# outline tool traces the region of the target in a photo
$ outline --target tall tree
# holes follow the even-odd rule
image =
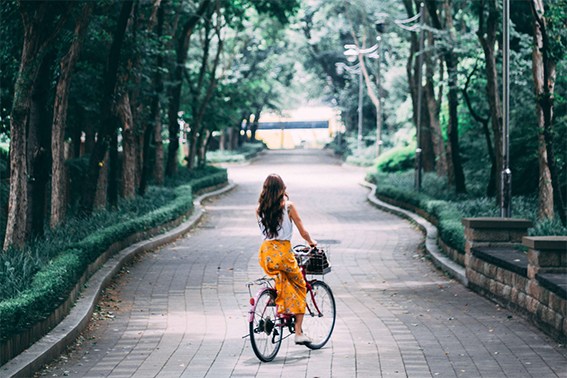
[[[479,23],[477,34],[484,53],[486,80],[487,80],[486,89],[490,110],[490,116],[494,141],[494,149],[489,145],[489,152],[492,152],[491,157],[492,162],[491,175],[487,192],[490,197],[496,194],[497,203],[500,203],[501,188],[500,171],[502,167],[502,123],[503,121],[502,108],[498,86],[498,82],[495,45],[497,37],[500,10],[498,8],[497,0],[481,0],[478,9]],[[488,143],[490,139],[488,135]]]
[[[411,33],[410,38],[410,49],[406,66],[406,72],[410,91],[410,95],[412,102],[413,114],[412,118],[416,128],[421,126],[420,142],[422,153],[422,162],[424,171],[433,171],[436,157],[435,152],[436,151],[432,136],[432,122],[435,122],[435,113],[431,114],[428,110],[430,99],[427,83],[425,87],[421,82],[418,82],[418,72],[424,68],[419,66],[419,58],[418,54],[426,54],[425,51],[419,51],[418,33]],[[409,19],[416,15],[415,7],[419,7],[419,1],[404,0],[404,6]],[[418,109],[418,91],[422,89],[423,99],[421,109]],[[418,112],[421,112],[421,125],[418,126]],[[433,68],[426,59],[426,67],[430,69]],[[432,77],[427,78],[427,70],[423,76],[431,81]]]
[[[424,92],[425,106],[428,118],[435,159],[435,166],[438,177],[447,176],[447,167],[445,143],[440,124],[439,118],[443,92],[443,83],[444,69],[443,60],[438,58],[434,55],[435,45],[433,33],[427,31],[428,51],[425,56],[425,78],[426,82],[424,86]],[[437,90],[438,94],[436,99],[435,92],[435,86],[434,77],[436,64],[439,68],[439,81]]]
[[[11,139],[10,152],[10,192],[8,210],[8,218],[4,245],[4,249],[11,245],[22,245],[29,236],[26,231],[28,205],[28,172],[26,146],[27,135],[26,128],[28,121],[32,92],[43,57],[48,47],[64,25],[71,4],[56,4],[46,1],[39,1],[33,2],[19,1],[19,6],[24,28],[24,40],[20,65],[16,82],[10,118],[10,135]]]
[[[458,107],[459,103],[458,96],[459,91],[458,80],[458,68],[459,58],[454,48],[455,44],[455,31],[452,10],[452,4],[451,0],[444,0],[442,11],[437,8],[437,2],[434,0],[426,0],[426,5],[434,27],[439,30],[445,30],[448,40],[446,46],[443,50],[443,54],[447,69],[448,81],[448,100],[449,114],[447,154],[448,154],[448,174],[449,184],[455,187],[457,193],[466,193],[466,189],[465,178],[462,165],[460,153],[459,142]],[[445,15],[442,23],[440,14]]]
[[[49,49],[42,62],[32,92],[27,130],[26,147],[26,157],[29,177],[28,184],[26,226],[26,233],[31,238],[42,235],[44,230],[46,201],[46,191],[49,181],[49,173],[51,165],[50,150],[50,138],[51,128],[50,121],[52,117],[50,103],[52,91],[52,69],[55,65],[56,55],[54,49]]]
[[[377,137],[377,141],[380,140],[381,126],[381,104],[379,98],[380,94],[376,95],[365,61],[365,54],[358,54],[358,61],[364,77],[368,95],[376,109]],[[360,42],[356,32],[355,27],[349,15],[349,10],[348,3],[345,2],[345,14],[349,22],[351,34],[355,44],[360,51],[366,49],[366,41],[367,37],[366,26],[366,14],[363,8],[362,17],[363,17],[362,28],[363,35]],[[381,60],[381,57],[377,58]]]
[[[60,73],[56,91],[54,107],[51,141],[52,165],[51,204],[51,212],[50,225],[52,228],[64,221],[66,208],[65,191],[66,179],[64,161],[64,140],[68,106],[69,96],[69,90],[75,67],[80,55],[84,39],[91,17],[91,13],[94,6],[94,2],[86,2],[83,6],[80,15],[76,18],[74,37],[68,51],[61,60],[60,65]]]
[[[81,206],[83,211],[87,213],[92,212],[98,185],[100,169],[104,163],[109,144],[116,138],[117,123],[116,118],[113,113],[113,106],[121,51],[128,22],[133,5],[133,1],[127,1],[122,2],[121,10],[113,37],[113,41],[109,53],[107,66],[104,75],[104,86],[100,114],[101,115],[98,136],[89,161],[87,185],[84,185],[81,200]]]
[[[483,131],[487,145],[488,152],[491,163],[491,168],[489,182],[487,186],[486,195],[492,198],[496,193],[496,177],[497,167],[496,159],[488,125],[490,121],[490,116],[486,116],[484,117],[477,112],[474,108],[468,92],[470,82],[477,69],[477,65],[475,64],[474,68],[468,76],[463,91],[463,96],[470,113],[474,120],[482,124]]]
[[[553,144],[553,124],[554,96],[557,61],[564,56],[567,45],[564,37],[560,39],[558,31],[564,31],[567,26],[567,18],[565,12],[566,0],[551,1],[544,6],[543,0],[529,0],[530,6],[532,11],[533,23],[534,46],[532,54],[532,68],[535,88],[539,136],[538,154],[540,167],[540,207],[537,214],[541,217],[553,217],[553,203],[556,202],[561,220],[564,226],[566,225],[566,210],[559,181]],[[549,181],[551,181],[552,196],[549,192]],[[556,33],[557,38],[551,38]]]
[[[193,169],[199,146],[199,139],[203,137],[203,133],[202,122],[208,103],[212,96],[217,82],[217,69],[223,47],[223,42],[221,38],[221,19],[220,4],[217,0],[217,9],[211,8],[216,13],[216,24],[213,28],[215,32],[214,35],[210,33],[213,12],[211,11],[204,23],[203,54],[196,87],[191,90],[193,92],[191,129],[188,138],[189,146],[189,150],[187,158],[187,169]],[[209,78],[206,90],[202,94],[205,83],[205,78],[209,64],[208,60],[212,39],[215,34],[217,37],[217,47],[215,56],[209,72]]]
[[[166,176],[172,176],[177,172],[178,162],[177,154],[179,147],[179,130],[178,116],[181,98],[181,93],[183,81],[183,74],[190,41],[194,28],[211,5],[211,0],[201,0],[198,8],[184,24],[177,39],[176,50],[176,57],[174,65],[170,72],[170,80],[173,84],[169,94],[168,122],[169,136],[168,155],[165,173]]]
[[[161,145],[158,152],[157,144],[161,142],[161,106],[160,97],[163,91],[163,85],[162,72],[164,65],[164,57],[162,40],[165,17],[165,1],[160,2],[156,2],[157,10],[157,18],[156,35],[158,43],[158,50],[156,56],[156,67],[152,84],[153,86],[153,91],[150,108],[150,121],[145,125],[143,144],[143,163],[142,172],[139,189],[139,194],[144,196],[148,183],[151,169],[150,158],[150,145],[153,138],[154,143],[154,170],[160,169],[157,174],[154,173],[154,180],[161,185],[163,178],[162,169],[163,171],[163,148]]]

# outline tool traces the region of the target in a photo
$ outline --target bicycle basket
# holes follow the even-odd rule
[[[323,275],[329,273],[331,270],[331,265],[328,257],[325,251],[320,248],[308,261],[305,267],[306,274],[319,275]]]

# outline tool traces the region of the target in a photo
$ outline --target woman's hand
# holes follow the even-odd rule
[[[317,246],[317,244],[318,244],[316,240],[310,240],[312,241],[308,242],[309,246],[313,248]]]

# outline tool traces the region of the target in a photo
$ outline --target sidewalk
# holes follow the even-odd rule
[[[187,237],[159,250],[143,255],[138,263],[122,273],[108,290],[90,330],[79,345],[45,373],[83,377],[268,377],[293,376],[316,377],[567,377],[567,353],[533,326],[436,271],[419,252],[423,236],[411,223],[375,208],[366,201],[368,190],[357,185],[363,177],[360,169],[348,169],[324,150],[271,151],[249,166],[230,168],[230,177],[238,186],[233,191],[205,204],[206,214],[197,228]],[[330,246],[333,271],[324,278],[333,290],[337,304],[337,321],[331,341],[322,350],[312,351],[286,340],[272,363],[259,363],[246,338],[249,295],[244,283],[264,275],[257,261],[257,252],[261,242],[254,212],[263,179],[274,171],[281,175],[308,231],[322,244]],[[296,231],[292,244],[301,243]]]

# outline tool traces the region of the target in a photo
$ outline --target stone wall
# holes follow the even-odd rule
[[[466,275],[471,289],[490,298],[499,304],[522,314],[555,339],[563,342],[567,341],[567,305],[565,291],[567,284],[567,237],[527,237],[527,230],[531,225],[530,221],[495,218],[464,218],[463,223],[467,240],[465,261],[466,265]]]

